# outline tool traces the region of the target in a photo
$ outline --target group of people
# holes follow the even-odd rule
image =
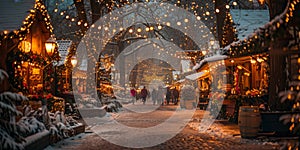
[[[158,104],[163,105],[165,104],[165,99],[167,105],[171,102],[173,102],[176,106],[179,100],[179,92],[176,88],[176,86],[174,89],[170,89],[168,86],[166,90],[161,86],[160,86],[156,89],[154,88],[151,93],[151,96],[153,104],[154,105]],[[134,104],[137,100],[141,98],[143,103],[144,104],[145,104],[148,97],[150,97],[150,93],[148,89],[146,89],[145,85],[141,90],[139,94],[135,88],[131,88],[130,92],[132,104]]]
[[[132,100],[131,100],[133,104],[140,98],[142,99],[143,104],[145,104],[146,100],[149,95],[149,91],[147,90],[145,86],[144,86],[140,93],[140,95],[137,91],[137,90],[133,88],[130,90],[130,94],[132,98]]]

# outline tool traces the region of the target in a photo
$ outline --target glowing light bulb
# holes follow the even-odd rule
[[[138,32],[140,33],[142,30],[141,28],[138,28],[137,31]]]
[[[145,30],[148,32],[150,30],[149,26],[148,28],[147,26]]]
[[[162,26],[160,25],[158,25],[158,29],[161,30],[162,28]]]
[[[129,29],[129,33],[133,33],[133,29]]]

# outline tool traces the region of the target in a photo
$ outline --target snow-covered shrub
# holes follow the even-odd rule
[[[67,138],[71,135],[68,134],[72,132],[71,126],[77,125],[78,123],[72,116],[68,116],[66,117],[63,112],[58,111],[54,113],[49,112],[49,116],[51,121],[49,130],[51,135],[52,141],[53,142],[55,142],[61,139]]]
[[[18,133],[24,137],[28,137],[29,136],[43,131],[47,129],[46,128],[44,124],[39,121],[33,116],[27,116],[29,117],[25,116],[27,117],[23,117],[17,122],[18,126],[17,131],[18,129]]]
[[[118,112],[121,107],[122,109],[122,105],[119,101],[115,100],[110,100],[106,102],[104,107],[107,112]]]
[[[26,97],[18,94],[6,91],[2,93],[0,93],[0,117],[1,115],[0,122],[0,140],[1,144],[0,145],[0,149],[22,149],[24,148],[22,144],[23,141],[24,143],[24,138],[18,133],[18,129],[22,128],[17,124],[15,119],[17,115],[18,116],[22,115],[22,113],[16,109],[15,102],[26,100],[28,100]],[[3,81],[7,79],[8,77],[7,73],[4,71],[0,69],[0,86],[3,86]]]

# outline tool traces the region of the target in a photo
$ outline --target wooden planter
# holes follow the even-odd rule
[[[262,118],[261,127],[261,132],[266,133],[274,133],[275,136],[292,136],[294,135],[290,132],[289,127],[290,125],[288,124],[286,125],[279,121],[279,118],[283,115],[289,114],[292,112],[261,112],[261,120]]]
[[[50,143],[50,132],[47,130],[44,131],[36,134],[35,134],[25,138],[26,142],[24,144],[25,150],[41,150],[47,147]]]
[[[70,132],[69,131],[69,136],[74,136],[78,134],[86,132],[85,131],[85,126],[84,125],[80,123],[81,124],[75,125],[77,126],[72,126]]]
[[[261,117],[259,112],[259,108],[257,107],[245,106],[241,106],[239,110],[238,124],[240,129],[241,137],[244,138],[255,138],[257,135],[258,134],[261,122]]]

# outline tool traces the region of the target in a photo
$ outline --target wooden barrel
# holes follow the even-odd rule
[[[238,125],[239,125],[241,136],[243,138],[252,138],[256,137],[258,132],[260,128],[261,121],[261,117],[259,112],[259,108],[258,107],[246,106],[241,106],[239,109]]]

